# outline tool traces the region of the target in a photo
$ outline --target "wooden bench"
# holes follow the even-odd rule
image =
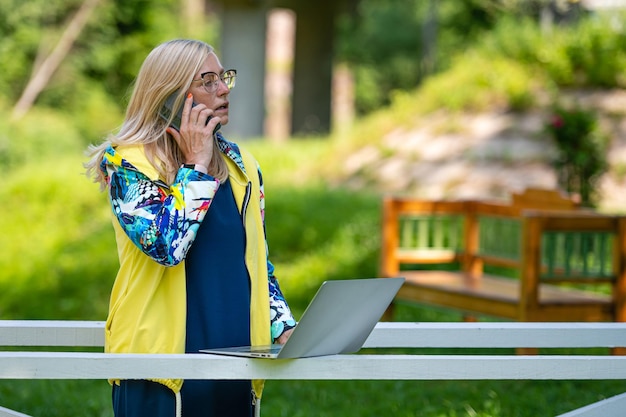
[[[405,276],[406,281],[395,300],[424,303],[460,310],[471,320],[477,314],[527,322],[553,322],[626,321],[626,217],[613,216],[576,208],[575,204],[554,191],[532,189],[512,197],[511,203],[474,201],[431,201],[403,198],[385,197],[383,208],[381,277]],[[387,319],[394,314],[392,307],[387,314]]]
[[[592,355],[576,352],[569,355],[535,355],[531,356],[480,354],[375,354],[341,355],[291,360],[249,359],[200,354],[161,355],[153,354],[111,354],[95,352],[43,352],[40,347],[102,347],[104,342],[104,322],[40,321],[0,321],[0,346],[19,347],[36,347],[38,351],[16,350],[0,352],[0,379],[94,379],[127,378],[244,379],[256,378],[294,380],[386,380],[621,380],[626,379],[626,356]],[[509,348],[518,346],[521,340],[533,347],[563,348],[581,348],[626,346],[626,323],[508,323],[379,323],[365,343],[365,348]],[[560,417],[620,417],[626,405],[626,394],[621,394],[561,415]],[[16,411],[0,407],[0,417],[30,417]]]

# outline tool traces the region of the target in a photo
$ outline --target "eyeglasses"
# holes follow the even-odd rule
[[[192,80],[192,82],[198,81],[202,81],[204,87],[207,92],[212,93],[216,91],[218,87],[220,81],[224,83],[229,90],[235,87],[237,72],[235,69],[230,69],[219,75],[214,72],[206,72],[201,74],[200,78]]]

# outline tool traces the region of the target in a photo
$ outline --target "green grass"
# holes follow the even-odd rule
[[[624,392],[624,385],[609,381],[373,381],[267,381],[263,402],[263,415],[277,417],[336,417],[341,416],[370,417],[390,416],[399,417],[522,417],[554,416],[616,394]],[[35,416],[112,416],[110,404],[110,389],[105,381],[59,380],[55,381],[39,380],[35,381],[4,381],[0,386],[0,397],[2,405]]]

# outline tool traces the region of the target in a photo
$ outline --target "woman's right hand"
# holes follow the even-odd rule
[[[193,95],[189,93],[184,103],[179,132],[174,127],[168,127],[166,130],[176,141],[183,155],[186,164],[198,164],[208,167],[212,157],[213,151],[213,132],[217,124],[220,122],[219,117],[212,117],[213,111],[202,104],[198,104],[192,107],[193,99]]]

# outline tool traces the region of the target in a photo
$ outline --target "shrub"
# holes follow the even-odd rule
[[[16,318],[93,319],[101,320],[105,317],[109,292],[117,267],[117,261],[109,212],[105,194],[99,192],[97,185],[90,182],[83,174],[80,154],[71,156],[63,155],[13,170],[4,175],[5,186],[0,191],[0,197],[4,203],[4,215],[0,217],[0,226],[4,232],[0,235],[0,297],[0,316],[4,319]]]
[[[428,111],[444,108],[453,111],[483,111],[495,107],[514,110],[521,110],[529,108],[534,102],[533,93],[541,79],[534,74],[526,67],[510,59],[504,58],[493,58],[481,53],[469,53],[459,57],[451,69],[445,73],[428,79],[424,84],[419,95],[414,95],[420,99],[422,108]]]
[[[626,63],[626,35],[621,27],[612,24],[609,19],[614,17],[596,16],[592,18],[586,18],[569,26],[561,25],[550,31],[543,31],[536,21],[528,19],[520,20],[516,17],[507,17],[500,20],[492,32],[481,41],[481,49],[493,56],[506,57],[516,61],[521,65],[529,66],[543,72],[557,86],[564,87],[579,86],[624,87],[623,69]]]
[[[23,118],[18,121],[7,120],[11,110],[0,107],[1,114],[0,118],[0,172],[12,170],[19,166],[58,157],[65,154],[75,152],[82,140],[69,115],[65,115],[42,108],[34,108]]]
[[[605,155],[606,149],[606,141],[600,134],[597,127],[597,117],[593,112],[578,107],[566,108],[557,104],[553,109],[550,119],[545,126],[554,140],[558,150],[558,155],[554,163],[559,175],[559,181],[567,192],[579,194],[582,205],[592,207],[596,204],[595,185],[600,175],[606,171],[608,167]]]

